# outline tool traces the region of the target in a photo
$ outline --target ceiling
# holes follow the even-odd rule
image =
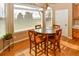
[[[22,5],[32,7],[38,8],[42,8],[47,9],[47,7],[51,7],[49,6],[54,4],[56,3],[17,3],[15,4]]]

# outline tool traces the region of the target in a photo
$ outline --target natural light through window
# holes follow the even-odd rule
[[[26,30],[32,28],[36,27],[34,26],[40,24],[41,22],[40,14],[40,10],[38,9],[34,9],[30,7],[31,8],[28,8],[25,6],[22,7],[22,5],[17,5],[19,6],[14,5],[14,31],[16,32]],[[26,7],[26,8],[25,9],[25,7]]]
[[[0,37],[5,34],[5,15],[4,8],[4,4],[2,3],[0,3]]]

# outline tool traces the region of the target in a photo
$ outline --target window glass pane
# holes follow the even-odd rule
[[[27,30],[28,29],[36,27],[34,26],[40,24],[41,21],[40,16],[39,10],[34,8],[34,9],[30,7],[31,8],[27,8],[27,6],[23,6],[22,8],[22,5],[17,5],[19,6],[15,5],[14,6],[14,30],[15,32],[20,31]],[[26,7],[26,8],[25,9],[25,7]]]
[[[4,8],[4,4],[2,3],[0,3],[0,37],[5,34],[5,15]]]

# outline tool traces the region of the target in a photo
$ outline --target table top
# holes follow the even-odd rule
[[[52,34],[56,33],[56,30],[51,28],[41,29],[43,28],[39,29],[34,29],[34,31],[35,31],[42,34]]]

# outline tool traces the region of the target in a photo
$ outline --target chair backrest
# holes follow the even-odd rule
[[[60,25],[53,25],[55,29],[60,29]]]
[[[40,29],[41,27],[41,25],[35,25],[35,29]]]
[[[30,41],[32,41],[36,43],[39,43],[40,42],[42,37],[40,36],[42,35],[37,32],[30,30],[29,29],[29,33],[28,31]]]
[[[28,33],[30,41],[34,41],[35,33],[34,31],[30,30],[29,29]]]
[[[37,43],[41,42],[41,41],[43,37],[43,35],[37,32],[35,32],[35,42]]]
[[[58,40],[60,40],[62,32],[62,29],[58,29],[57,31],[56,29],[56,36]]]

